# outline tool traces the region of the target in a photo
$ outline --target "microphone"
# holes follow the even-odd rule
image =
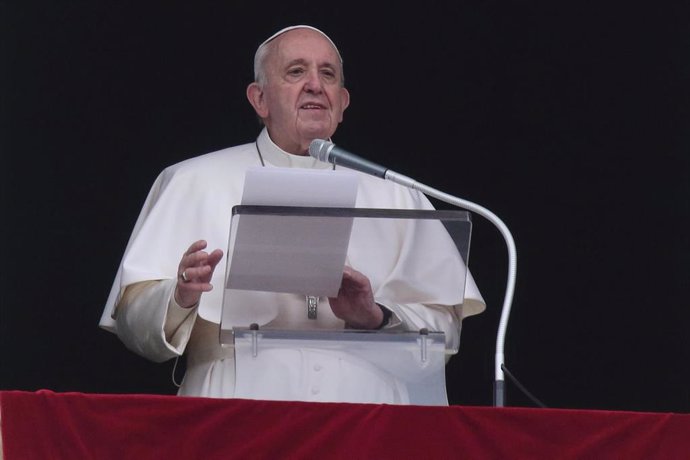
[[[315,139],[310,143],[309,154],[313,157],[324,162],[329,162],[335,165],[342,165],[358,171],[378,177],[418,191],[424,194],[463,209],[477,213],[491,222],[503,236],[508,254],[508,269],[506,287],[503,305],[496,338],[496,346],[494,366],[495,379],[494,384],[494,405],[502,408],[505,404],[505,367],[504,363],[505,359],[504,349],[506,332],[514,295],[517,267],[517,252],[515,243],[510,231],[503,221],[491,211],[475,203],[451,195],[428,186],[408,177],[369,161],[335,146],[332,142],[320,139]]]
[[[320,139],[314,139],[311,143],[309,149],[309,154],[313,157],[321,161],[343,166],[368,174],[385,179],[388,168],[381,166],[338,147],[334,143]]]

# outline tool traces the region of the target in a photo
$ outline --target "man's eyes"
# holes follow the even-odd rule
[[[293,68],[288,70],[288,75],[297,76],[298,76],[304,73],[304,69],[302,68]]]
[[[337,79],[337,75],[334,69],[323,69],[319,72],[323,77],[329,80]],[[306,69],[302,67],[292,68],[288,69],[287,74],[293,77],[299,77],[306,73]]]

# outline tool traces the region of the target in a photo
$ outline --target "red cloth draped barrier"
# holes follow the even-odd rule
[[[217,459],[240,458],[263,459],[319,458],[352,460],[393,458],[476,459],[690,459],[690,414],[551,409],[474,407],[464,406],[439,407],[231,400],[169,396],[59,393],[43,390],[36,392],[10,391],[0,392],[0,407],[4,460],[59,459]]]

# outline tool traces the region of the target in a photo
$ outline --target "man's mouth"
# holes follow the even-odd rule
[[[299,108],[303,109],[312,110],[317,110],[324,109],[324,106],[319,104],[309,103],[305,104],[304,104]]]

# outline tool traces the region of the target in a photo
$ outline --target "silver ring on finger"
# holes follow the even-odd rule
[[[179,276],[182,281],[186,283],[190,281],[186,274],[186,270],[183,270],[180,274]]]

